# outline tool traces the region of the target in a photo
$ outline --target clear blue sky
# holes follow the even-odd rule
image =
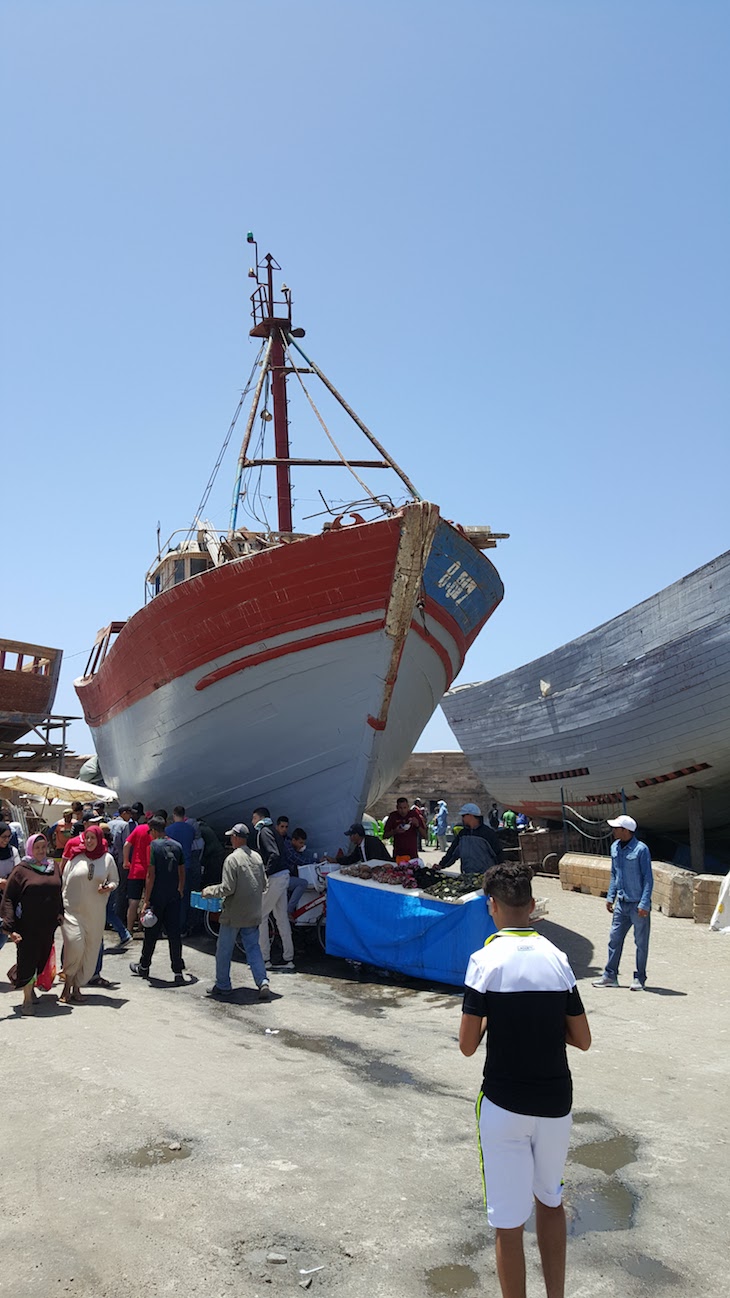
[[[498,675],[591,628],[728,548],[728,157],[730,8],[710,0],[463,0],[447,5],[427,0],[250,3],[243,0],[5,0],[0,10],[0,101],[3,121],[2,304],[5,601],[2,634],[62,646],[67,656],[56,711],[78,711],[72,682],[99,627],[138,608],[159,518],[164,535],[190,522],[254,357],[248,331],[247,228],[280,259],[313,355],[445,516],[511,533],[496,555],[507,597],[471,652],[461,681]],[[209,512],[222,527],[226,522],[236,452],[226,463]],[[439,715],[420,746],[454,747],[455,741]],[[302,416],[295,419],[295,455],[316,451]],[[313,478],[296,482],[299,517],[312,510]],[[77,726],[75,746],[88,751],[88,732]]]

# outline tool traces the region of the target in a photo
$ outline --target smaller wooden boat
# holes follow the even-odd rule
[[[56,692],[62,658],[62,650],[8,639],[0,639],[0,744],[12,744],[45,719],[52,710]]]

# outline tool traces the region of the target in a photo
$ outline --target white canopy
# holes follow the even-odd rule
[[[7,789],[12,789],[30,796],[43,798],[46,802],[54,798],[68,803],[73,800],[111,803],[117,800],[116,792],[108,788],[91,784],[52,772],[0,772],[0,786]]]

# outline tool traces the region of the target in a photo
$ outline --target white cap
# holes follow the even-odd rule
[[[608,825],[614,828],[621,828],[635,833],[637,827],[637,822],[631,817],[627,815],[620,815],[615,819],[607,821]]]
[[[482,813],[478,805],[474,803],[465,803],[460,809],[459,815],[470,814],[476,816],[481,817]]]

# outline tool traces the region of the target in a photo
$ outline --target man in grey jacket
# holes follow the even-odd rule
[[[259,999],[269,999],[270,987],[259,942],[259,927],[262,917],[263,897],[267,887],[267,880],[261,856],[248,848],[248,826],[238,822],[225,835],[231,839],[232,851],[224,860],[221,883],[203,888],[203,897],[221,899],[223,903],[216,949],[216,983],[206,994],[217,999],[226,999],[233,994],[230,969],[236,937],[240,936],[251,972],[259,991]]]
[[[466,803],[460,809],[463,827],[436,868],[441,869],[448,867],[458,858],[461,862],[461,874],[481,874],[493,865],[502,863],[503,859],[502,847],[498,834],[484,823],[480,808],[476,804]]]

